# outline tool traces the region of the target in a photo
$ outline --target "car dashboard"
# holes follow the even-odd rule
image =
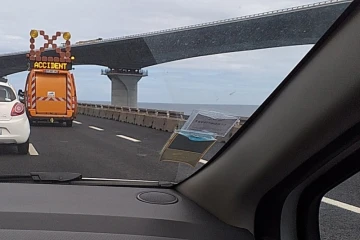
[[[208,240],[215,239],[238,239],[243,240],[254,239],[250,232],[246,230],[230,226],[222,222],[190,200],[171,189],[138,188],[130,187],[115,187],[71,185],[12,183],[0,183],[0,239],[66,239],[79,240],[104,239],[108,240],[115,239],[139,240],[146,239],[204,239]]]

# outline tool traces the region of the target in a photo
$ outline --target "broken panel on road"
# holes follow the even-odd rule
[[[174,132],[164,146],[161,152],[160,161],[171,161],[185,163],[195,167],[196,165],[215,143],[217,136],[225,136],[236,123],[239,119],[237,117],[213,111],[202,111],[197,110],[192,113],[187,121],[181,129]]]

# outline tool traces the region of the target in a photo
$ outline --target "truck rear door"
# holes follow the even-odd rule
[[[39,114],[64,115],[66,115],[67,111],[66,100],[67,88],[67,84],[66,82],[67,78],[66,74],[41,73],[39,71],[36,75],[36,113]]]

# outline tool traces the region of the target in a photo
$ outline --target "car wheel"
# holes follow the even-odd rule
[[[66,121],[66,126],[68,127],[72,127],[73,122],[71,119],[70,121]]]
[[[28,139],[25,143],[19,144],[17,145],[18,151],[18,153],[22,155],[26,155],[28,153],[29,149],[29,141]]]

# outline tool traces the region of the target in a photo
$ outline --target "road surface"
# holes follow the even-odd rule
[[[195,168],[185,165],[172,162],[159,162],[159,152],[172,133],[169,133],[125,123],[80,115],[72,128],[56,125],[42,124],[38,126],[33,126],[31,131],[29,154],[25,156],[17,155],[15,147],[0,147],[0,174],[27,173],[31,171],[66,171],[82,173],[83,177],[153,180],[173,181],[177,182],[189,176],[207,162],[224,144],[218,143],[213,148]],[[358,174],[329,192],[321,205],[320,214],[320,226],[322,239],[327,240],[339,239],[348,240],[360,239],[360,175]]]

